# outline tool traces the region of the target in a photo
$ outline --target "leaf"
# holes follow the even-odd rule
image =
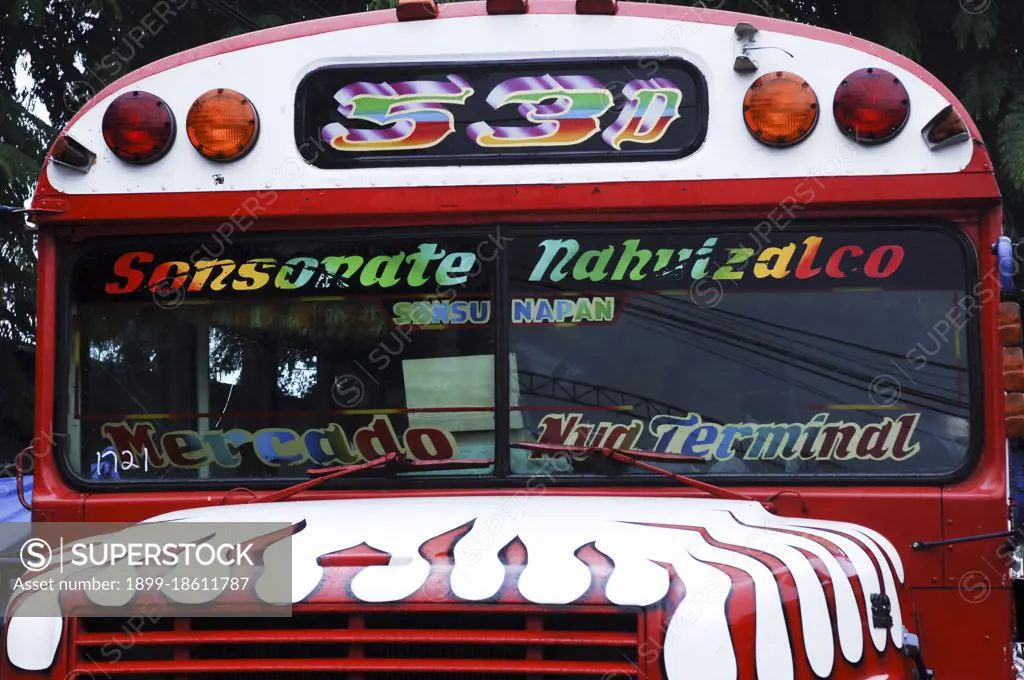
[[[0,180],[7,184],[12,183],[14,176],[14,171],[13,164],[6,157],[6,146],[0,146]]]
[[[15,24],[19,24],[26,18],[30,20],[33,25],[37,27],[42,25],[45,15],[45,9],[44,0],[15,0],[14,7],[16,14]]]
[[[964,73],[961,84],[960,93],[961,101],[976,119],[994,119],[998,114],[1003,100],[1015,75],[1003,60],[985,60],[977,63]]]
[[[887,3],[878,19],[882,31],[878,41],[886,47],[916,61],[920,59],[920,45],[921,41],[920,26],[915,13],[915,8],[913,4],[899,3]]]
[[[0,167],[3,171],[4,181],[0,186],[0,203],[19,205],[26,199],[39,174],[40,166],[36,161],[15,147],[0,140]]]
[[[1024,94],[1018,94],[1010,104],[1004,117],[999,125],[997,141],[1000,159],[1005,173],[1017,190],[1024,191]]]
[[[92,0],[91,5],[93,12],[98,13],[102,12],[105,5],[108,5],[113,13],[115,18],[120,22],[123,18],[123,14],[118,0]]]
[[[980,49],[988,49],[997,35],[999,27],[997,2],[979,3],[985,10],[981,12],[962,11],[957,13],[953,26],[953,32],[957,39],[959,49],[964,50],[970,41]],[[968,6],[972,3],[962,3],[962,6]]]
[[[279,16],[275,14],[261,14],[254,17],[254,22],[262,28],[269,28],[279,26],[283,24],[288,23]]]

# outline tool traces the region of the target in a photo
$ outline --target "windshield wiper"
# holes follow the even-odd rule
[[[254,495],[248,502],[275,502],[284,500],[296,494],[322,484],[327,481],[368,469],[385,465],[397,458],[398,453],[390,452],[381,457],[361,464],[336,466],[336,467],[308,470],[307,474],[314,478],[271,493],[261,498]]]
[[[534,442],[510,443],[510,447],[540,452],[566,452],[587,455],[601,455],[607,458],[638,467],[671,478],[682,484],[702,491],[716,498],[760,502],[754,498],[728,490],[728,489],[677,474],[663,468],[644,462],[644,460],[655,460],[690,463],[709,463],[705,458],[658,452],[604,447],[594,447]]]
[[[438,469],[474,469],[490,467],[495,463],[492,459],[447,459],[420,461],[400,458],[398,453],[390,452],[378,458],[364,463],[312,469],[305,473],[313,478],[276,491],[262,497],[258,497],[247,489],[252,496],[247,502],[254,503],[277,502],[291,497],[301,492],[320,485],[327,481],[375,467],[389,467],[397,472]],[[227,492],[230,494],[238,489]]]

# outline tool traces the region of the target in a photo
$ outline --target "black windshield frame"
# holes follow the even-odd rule
[[[979,314],[973,314],[964,328],[969,344],[965,357],[969,363],[970,439],[967,453],[961,466],[949,474],[905,476],[883,475],[873,476],[828,474],[775,478],[732,476],[715,480],[730,486],[843,486],[935,486],[961,480],[969,476],[979,460],[985,434],[983,418],[985,403],[981,357],[981,330]],[[532,476],[511,474],[509,463],[508,361],[495,360],[495,474],[458,477],[437,475],[412,478],[378,477],[349,478],[337,483],[336,488],[368,489],[510,487],[537,486]],[[67,402],[72,338],[71,300],[73,295],[71,274],[80,258],[113,239],[91,239],[73,248],[64,243],[58,265],[60,313],[57,326],[58,355],[55,390],[55,422],[70,424]],[[978,261],[975,246],[958,225],[934,220],[874,220],[794,221],[792,229],[922,230],[955,237],[962,250],[965,276],[964,294],[977,294],[979,282]],[[273,489],[289,484],[289,480],[214,480],[99,482],[83,478],[71,470],[64,436],[58,438],[58,465],[71,486],[97,492],[171,491],[232,488],[241,484],[253,489]],[[482,227],[369,230],[350,230],[343,234],[308,231],[289,233],[289,238],[389,239],[398,237],[471,236],[503,238],[551,233],[551,227],[532,224],[494,224]],[[667,222],[559,224],[559,236],[636,233],[682,230],[750,232],[756,222],[749,221],[687,223]],[[496,357],[508,357],[510,325],[508,259],[503,252],[497,257],[493,319],[496,335]],[[642,475],[623,477],[611,468],[607,474],[544,477],[544,486],[605,486],[624,487],[672,484],[656,476]],[[180,241],[181,235],[139,237],[133,245]],[[279,239],[280,232],[250,233],[244,239]],[[208,235],[194,237],[197,244],[213,240]]]

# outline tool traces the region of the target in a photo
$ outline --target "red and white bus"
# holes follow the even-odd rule
[[[1005,559],[1008,510],[1003,344],[1019,344],[1019,313],[1006,307],[1007,331],[1000,337],[997,243],[1002,233],[1000,198],[988,153],[962,103],[921,66],[876,45],[810,26],[710,10],[598,0],[493,0],[442,5],[414,0],[389,10],[301,23],[209,44],[141,68],[103,90],[65,126],[46,163],[29,213],[39,235],[39,320],[33,521],[275,521],[295,525],[291,618],[163,619],[126,634],[119,619],[12,617],[5,622],[2,668],[4,680],[99,678],[552,678],[753,679],[1008,678],[1012,670],[1014,601]]]

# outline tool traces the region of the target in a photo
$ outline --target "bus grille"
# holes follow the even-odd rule
[[[183,680],[191,678],[206,680],[309,680],[345,678],[352,680],[483,680],[493,678],[504,680],[595,680],[602,677],[620,680],[643,677],[639,652],[643,634],[642,611],[595,607],[564,609],[488,606],[410,608],[375,608],[356,611],[295,611],[291,618],[165,618],[152,621],[143,619],[79,618],[72,625],[68,680]]]

